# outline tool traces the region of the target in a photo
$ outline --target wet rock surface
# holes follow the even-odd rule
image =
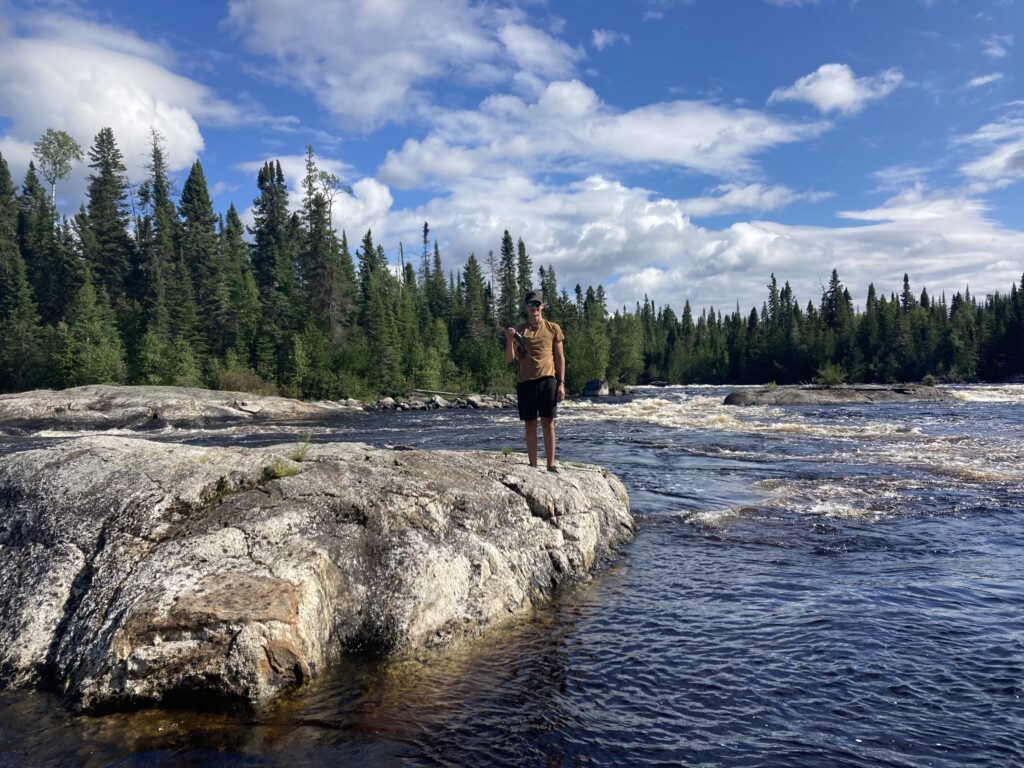
[[[166,427],[192,428],[251,422],[319,420],[331,419],[362,408],[357,401],[311,403],[287,398],[179,387],[89,385],[60,391],[46,390],[0,395],[0,429],[8,431],[110,429],[158,429]]]
[[[297,449],[186,446],[125,437],[88,436],[5,456],[0,465],[0,685],[43,685],[65,693],[74,707],[91,710],[183,699],[264,701],[315,676],[347,651],[397,655],[482,632],[550,598],[559,584],[581,579],[632,537],[634,527],[625,490],[616,478],[597,466],[564,466],[558,476],[527,466],[522,457],[485,453],[374,449],[360,444],[333,444]]]
[[[892,385],[849,385],[834,387],[810,386],[783,386],[767,389],[744,389],[729,393],[723,402],[727,405],[816,405],[850,403],[896,402],[930,400],[951,400],[956,398],[938,387],[921,384],[896,384]]]

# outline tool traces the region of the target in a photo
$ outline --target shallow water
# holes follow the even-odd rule
[[[636,397],[565,407],[559,419],[560,457],[605,464],[629,487],[639,535],[612,567],[517,624],[446,654],[395,663],[357,658],[266,712],[147,712],[101,717],[71,717],[50,694],[0,693],[0,765],[589,765],[1024,766],[1024,386],[957,388],[954,403],[737,409],[721,406],[725,388],[641,389]],[[520,445],[519,426],[512,412],[436,412],[362,415],[314,431],[313,439],[496,450]],[[160,439],[223,444],[293,442],[305,428],[162,433]],[[62,438],[53,435],[6,441],[9,450]]]

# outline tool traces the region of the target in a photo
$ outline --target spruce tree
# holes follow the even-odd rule
[[[90,165],[94,172],[89,176],[87,213],[90,236],[85,254],[100,288],[116,303],[126,298],[129,278],[134,257],[134,244],[128,233],[128,183],[122,155],[116,144],[112,129],[108,127],[100,130],[89,153]]]
[[[524,241],[520,238],[517,244],[517,280],[520,297],[524,296],[529,291],[533,290],[532,273],[532,260],[527,253]]]
[[[223,356],[229,346],[225,334],[232,308],[216,230],[217,217],[213,210],[204,173],[200,162],[195,160],[183,188],[178,208],[181,235],[180,242],[181,258],[187,269],[197,310],[201,347],[217,357]]]
[[[499,266],[500,271],[499,286],[498,308],[497,312],[499,321],[503,323],[517,323],[522,315],[522,307],[523,295],[519,291],[516,255],[512,238],[508,230],[505,230],[502,237]]]
[[[114,315],[104,291],[94,289],[91,279],[87,279],[71,303],[66,319],[57,326],[57,340],[60,386],[69,387],[99,383],[119,384],[123,381],[125,374],[124,350],[120,340]]]
[[[0,391],[18,391],[32,388],[42,381],[44,360],[41,350],[41,333],[38,316],[27,277],[25,265],[17,245],[18,206],[12,181],[6,161],[0,153]]]

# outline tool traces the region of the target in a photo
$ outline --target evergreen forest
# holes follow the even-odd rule
[[[289,210],[287,183],[278,162],[266,162],[258,172],[253,226],[246,228],[233,204],[223,216],[214,210],[201,163],[195,161],[179,194],[175,192],[160,135],[154,131],[146,180],[131,186],[112,129],[102,129],[84,159],[91,169],[84,203],[73,217],[61,217],[55,207],[55,185],[70,166],[43,162],[30,165],[19,191],[0,155],[0,392],[106,383],[196,386],[318,399],[367,398],[417,389],[465,392],[509,392],[514,386],[513,368],[504,363],[499,324],[520,320],[523,293],[539,287],[547,299],[546,317],[562,325],[566,338],[567,390],[577,393],[586,381],[698,383],[894,382],[933,378],[950,381],[1005,380],[1024,376],[1024,278],[1005,292],[978,298],[966,289],[949,298],[914,291],[907,275],[898,293],[878,292],[872,284],[860,310],[834,270],[818,301],[801,304],[789,286],[769,277],[765,303],[746,312],[705,310],[695,317],[687,300],[680,315],[649,300],[609,311],[603,287],[561,289],[551,265],[536,269],[524,243],[505,230],[496,253],[469,254],[460,270],[445,271],[438,242],[424,222],[421,241],[391,260],[369,230],[354,244],[332,227],[331,208],[337,195],[351,193],[318,167],[309,147],[300,209]]]

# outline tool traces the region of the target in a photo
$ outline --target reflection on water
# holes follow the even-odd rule
[[[563,459],[605,463],[627,484],[640,525],[638,537],[613,567],[522,621],[443,653],[393,661],[351,659],[303,691],[263,712],[143,712],[100,717],[71,717],[50,694],[0,693],[0,765],[684,765],[1024,766],[1024,582],[1024,387],[957,388],[954,402],[823,408],[726,408],[719,388],[652,388],[632,398],[566,406],[559,424]],[[315,429],[314,439],[497,450],[520,445],[520,428],[511,411],[366,414]],[[265,444],[297,440],[307,427],[245,428],[186,433],[167,431],[159,439],[212,443]],[[22,439],[21,447],[61,438],[55,435]]]

